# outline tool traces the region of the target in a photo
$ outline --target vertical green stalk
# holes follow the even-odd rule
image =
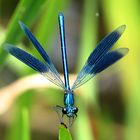
[[[30,132],[29,111],[31,107],[33,98],[33,94],[30,92],[32,91],[28,92],[27,92],[20,96],[17,101],[15,105],[15,109],[11,116],[12,120],[11,118],[12,121],[7,131],[6,140],[30,140]]]
[[[95,48],[97,37],[97,27],[98,20],[96,14],[98,11],[98,4],[96,0],[85,0],[84,3],[84,10],[82,22],[81,34],[80,45],[80,49],[79,62],[78,69],[81,69],[87,59],[89,55],[93,50],[94,46]],[[76,122],[77,124],[77,132],[76,139],[79,140],[94,140],[94,137],[91,129],[90,122],[88,115],[87,110],[88,103],[92,103],[90,104],[94,105],[96,104],[96,94],[95,96],[96,90],[96,85],[95,81],[92,80],[91,82],[83,86],[83,88],[81,87],[79,88],[82,88],[80,95],[81,94],[85,103],[79,103],[80,105],[79,117]]]
[[[31,24],[35,18],[39,13],[43,5],[46,1],[47,0],[35,0],[37,1],[31,0],[20,0],[17,7],[16,8],[16,9],[10,21],[8,26],[6,35],[5,39],[0,48],[0,53],[1,59],[0,64],[4,63],[5,57],[6,59],[7,54],[4,50],[3,48],[2,48],[5,43],[15,43],[13,44],[18,43],[21,39],[23,34],[22,34],[21,30],[18,29],[20,29],[18,23],[19,20],[21,20],[26,24],[31,25]]]
[[[44,48],[45,50],[47,45],[47,52],[51,50],[53,48],[49,47],[48,48],[48,43],[53,36],[54,32],[57,26],[58,29],[58,14],[59,12],[63,12],[67,5],[69,5],[70,1],[68,0],[60,0],[59,2],[56,0],[50,0],[52,1],[48,1],[48,2],[45,6],[44,11],[43,9],[43,13],[38,24],[35,35],[36,37]],[[41,56],[37,53],[33,53],[38,57],[39,57]]]
[[[44,47],[48,41],[52,36],[54,32],[55,27],[58,27],[58,19],[57,21],[58,14],[59,12],[63,12],[67,5],[69,5],[70,1],[68,0],[59,0],[59,3],[58,0],[50,0],[52,1],[48,1],[48,3],[45,7],[43,13],[44,13],[41,18],[39,23],[38,26],[36,33],[36,35],[38,39],[42,44]]]
[[[139,54],[140,50],[140,45],[139,41],[140,33],[140,19],[139,12],[140,14],[139,1],[137,0],[109,0],[108,1],[104,1],[103,0],[104,4],[105,13],[104,13],[106,20],[107,18],[108,27],[113,26],[117,26],[122,24],[126,24],[127,28],[125,33],[124,34],[121,44],[124,46],[128,47],[130,50],[128,55],[122,62],[121,60],[122,65],[121,65],[123,69],[121,74],[123,87],[124,91],[124,95],[123,95],[126,102],[126,119],[125,140],[138,140],[140,139],[139,130],[139,126],[138,122],[140,121],[140,107],[139,109],[140,103],[140,85],[139,87],[140,79],[140,66],[139,62],[140,56]]]
[[[21,111],[22,111],[22,115],[21,113],[22,117],[21,115],[22,119],[21,118],[22,125],[22,136],[21,140],[30,140],[30,133],[29,120],[29,115],[28,108],[24,107],[23,107]]]

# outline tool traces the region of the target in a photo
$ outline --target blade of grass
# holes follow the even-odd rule
[[[44,14],[42,16],[38,25],[38,27],[36,31],[36,35],[38,39],[42,44],[44,47],[48,41],[52,36],[52,35],[54,32],[55,27],[58,27],[58,14],[59,12],[63,12],[66,6],[68,6],[70,2],[69,0],[60,0],[58,3],[58,0],[53,0],[48,2],[48,5],[46,5],[43,12]]]
[[[23,34],[19,28],[18,21],[19,19],[23,21],[26,24],[30,25],[34,22],[33,21],[38,15],[43,5],[44,3],[45,5],[46,0],[41,0],[37,1],[31,0],[30,1],[26,0],[20,0],[18,6],[17,6],[15,11],[9,23],[5,39],[0,48],[0,53],[1,59],[0,64],[3,64],[5,59],[7,55],[7,53],[3,50],[3,46],[6,42],[10,43],[14,43],[14,44],[19,42],[21,39],[23,35]]]
[[[48,47],[48,45],[51,39],[52,38],[56,27],[58,28],[58,13],[64,11],[65,7],[69,5],[70,1],[68,0],[60,0],[59,2],[56,0],[50,0],[52,1],[48,1],[48,2],[45,6],[44,10],[36,29],[35,34],[36,37],[44,48],[45,50],[47,45],[47,53],[53,49],[53,47]],[[42,59],[36,50],[35,52],[33,49],[33,47],[30,48],[32,48],[31,51],[32,52],[34,51],[34,55],[41,59]]]
[[[140,102],[140,85],[139,87],[140,79],[140,75],[139,73],[140,69],[139,60],[140,44],[138,40],[139,40],[140,32],[138,32],[140,29],[140,25],[139,27],[140,22],[140,18],[139,14],[140,12],[139,5],[139,1],[137,0],[123,0],[125,1],[117,0],[113,0],[115,1],[107,0],[109,1],[104,1],[103,5],[105,10],[105,16],[107,24],[108,27],[113,26],[124,24],[126,24],[127,28],[126,33],[125,31],[124,40],[120,43],[124,42],[123,44],[130,49],[129,55],[124,59],[126,60],[121,61],[123,70],[121,74],[123,87],[124,91],[124,99],[126,102],[126,125],[125,140],[138,140],[140,139],[139,132],[139,124],[138,124],[140,116],[140,108],[139,110]]]
[[[23,94],[18,98],[16,103],[15,105],[15,109],[12,116],[12,120],[13,120],[7,131],[6,140],[30,140],[30,136],[29,119],[29,112],[28,112],[32,104],[33,95],[31,91],[29,92],[27,92]]]
[[[98,18],[97,20],[96,14],[98,11],[98,2],[95,0],[85,0],[84,3],[84,13],[82,21],[82,27],[80,45],[80,49],[79,62],[78,69],[82,69],[81,68],[89,55],[92,51],[94,46],[95,46],[97,35],[97,24]],[[94,140],[94,136],[93,136],[90,124],[90,121],[87,112],[86,108],[89,102],[93,105],[95,105],[96,99],[95,92],[96,94],[96,86],[94,81],[94,85],[93,86],[93,81],[89,83],[82,88],[81,93],[86,103],[84,108],[84,104],[82,103],[79,104],[82,105],[82,109],[81,111],[80,109],[81,114],[77,120],[77,126],[76,131],[77,129],[76,139],[79,140]],[[82,128],[81,126],[82,124]]]
[[[20,140],[30,140],[30,133],[29,120],[29,115],[28,108],[24,107],[23,107],[21,111],[22,111],[22,121],[21,119],[22,125],[22,139]]]

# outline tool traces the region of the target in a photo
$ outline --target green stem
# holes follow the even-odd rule
[[[109,0],[107,1],[103,1],[104,11],[105,16],[107,20],[106,22],[107,22],[108,27],[112,27],[113,26],[117,27],[119,25],[126,24],[127,28],[121,40],[124,47],[128,47],[130,51],[129,50],[129,54],[119,63],[123,63],[121,65],[121,73],[122,81],[124,92],[123,97],[124,95],[124,99],[126,102],[126,108],[125,121],[126,125],[125,134],[125,140],[139,140],[140,138],[139,132],[139,128],[140,110],[139,108],[140,104],[140,85],[139,87],[140,79],[140,72],[139,74],[140,68],[139,62],[140,56],[139,54],[140,50],[140,45],[139,41],[140,31],[139,33],[140,28],[139,23],[140,25],[140,19],[139,12],[140,14],[139,1],[137,0]]]
[[[21,119],[22,123],[22,140],[30,140],[30,133],[29,120],[29,113],[27,108],[25,107],[23,107],[22,110],[22,121]]]
[[[82,26],[81,36],[80,49],[79,62],[78,69],[81,69],[83,65],[87,59],[89,55],[93,50],[94,46],[95,48],[97,37],[97,24],[98,18],[96,15],[97,11],[98,13],[97,7],[98,9],[98,4],[96,0],[85,0],[84,3],[84,12],[82,22],[83,23]],[[96,86],[95,81],[94,83],[93,80],[91,82],[83,86],[83,87],[84,88],[80,87],[82,92],[79,94],[82,94],[83,99],[85,103],[86,104],[80,103],[81,109],[79,112],[80,112],[79,117],[77,120],[77,132],[76,139],[79,140],[93,140],[95,139],[93,134],[92,131],[88,114],[87,109],[87,108],[89,104],[87,103],[91,103],[91,105],[95,105],[96,103],[96,94],[95,96],[96,90]]]

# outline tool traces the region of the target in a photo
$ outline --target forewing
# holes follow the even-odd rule
[[[37,71],[43,75],[49,80],[56,85],[62,88],[65,88],[63,83],[62,80],[55,76],[57,75],[53,73],[55,72],[52,72],[48,66],[48,65],[45,64],[30,54],[12,45],[8,44],[5,45],[5,50],[10,53],[10,54],[14,56],[21,61],[33,69]]]
[[[21,28],[24,32],[28,38],[33,44],[34,46],[38,51],[42,57],[45,61],[47,66],[48,66],[50,71],[52,71],[52,72],[55,76],[56,77],[60,80],[61,79],[59,74],[53,64],[50,58],[46,52],[34,36],[24,23],[23,24],[20,20],[19,23],[21,27]],[[62,84],[62,79],[61,82]]]
[[[109,34],[102,40],[101,41],[93,51],[88,58],[88,59],[85,64],[84,66],[78,75],[77,78],[74,83],[72,87],[72,89],[75,89],[83,84],[84,84],[85,80],[87,81],[92,78],[91,77],[89,74],[93,69],[93,68],[104,56],[105,55],[106,55],[109,50],[120,37],[124,31],[126,27],[127,26],[123,25],[119,27],[115,30]]]

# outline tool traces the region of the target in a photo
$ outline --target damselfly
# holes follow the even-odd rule
[[[109,34],[102,40],[100,42],[93,51],[88,58],[85,64],[79,73],[72,87],[70,87],[69,80],[68,70],[67,59],[66,47],[65,38],[64,17],[62,13],[61,12],[58,16],[58,17],[60,32],[61,46],[62,56],[64,75],[64,83],[62,80],[58,72],[54,66],[49,56],[48,55],[37,40],[33,35],[31,32],[21,21],[19,22],[20,26],[26,35],[28,39],[32,42],[34,46],[40,54],[45,61],[45,63],[42,62],[30,54],[10,44],[6,44],[5,47],[6,51],[7,51],[21,61],[33,69],[37,71],[47,78],[50,81],[63,89],[65,93],[64,96],[64,107],[58,106],[57,107],[61,110],[62,114],[62,116],[66,114],[69,119],[74,119],[77,115],[78,109],[74,104],[74,90],[76,89],[85,83],[97,74],[99,73],[120,59],[128,53],[128,48],[120,48],[114,51],[109,51],[117,40],[118,40],[124,31],[126,27],[127,26],[123,25],[119,27],[115,30]]]

